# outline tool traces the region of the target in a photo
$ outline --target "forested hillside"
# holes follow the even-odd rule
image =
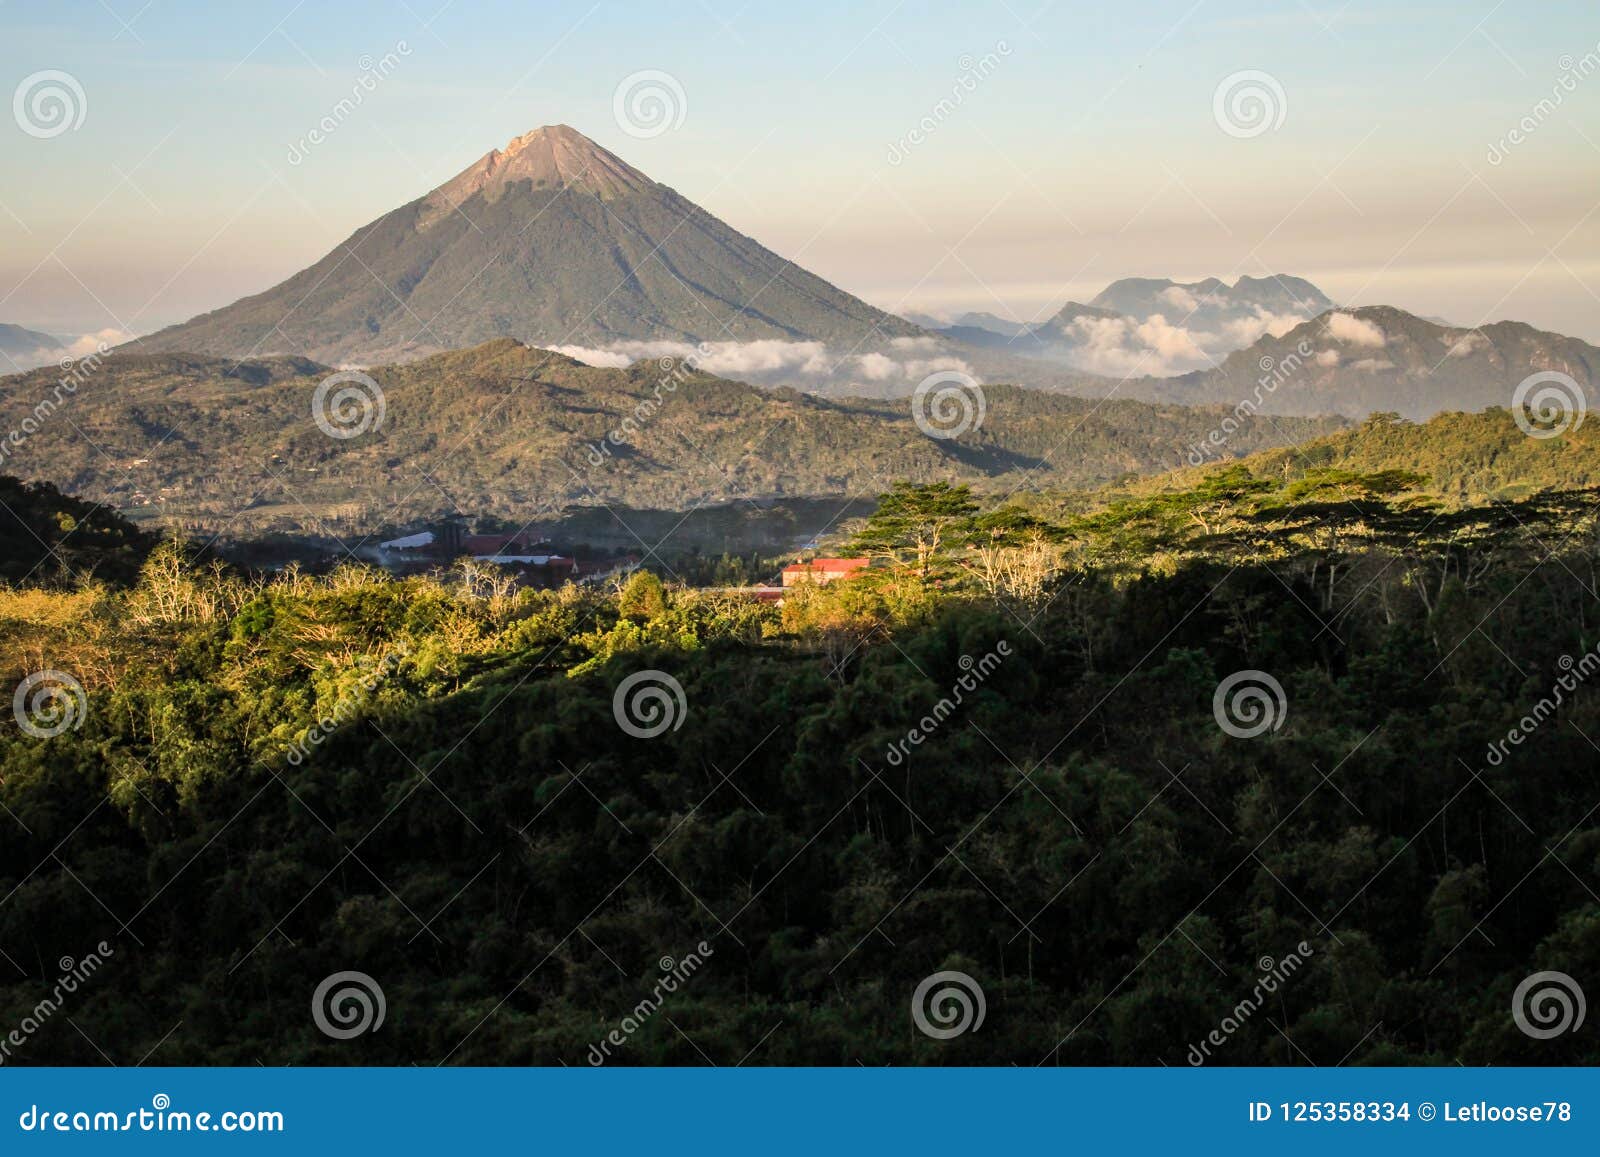
[[[1375,414],[1353,429],[1293,447],[1248,456],[1245,463],[1254,471],[1271,476],[1300,476],[1317,469],[1332,467],[1355,470],[1412,469],[1426,476],[1429,490],[1456,504],[1525,497],[1540,490],[1600,485],[1600,424],[1581,422],[1553,438],[1528,437],[1509,410],[1498,407],[1475,413],[1449,412],[1418,424],[1389,413]]]
[[[621,1023],[629,1034],[605,1063],[1194,1064],[1193,1047],[1233,1018],[1207,1064],[1594,1064],[1593,1033],[1533,1040],[1509,1014],[1518,981],[1541,969],[1592,977],[1600,967],[1599,693],[1588,685],[1600,640],[1595,491],[1549,494],[1503,508],[1444,510],[1419,497],[1414,474],[1329,471],[1286,482],[1229,468],[1190,488],[1047,524],[1015,509],[981,511],[960,486],[898,486],[855,541],[875,562],[867,577],[794,593],[781,607],[636,579],[622,593],[513,591],[480,571],[399,583],[361,570],[259,584],[193,566],[179,547],[162,546],[132,589],[0,594],[0,655],[27,655],[82,681],[81,725],[45,739],[7,729],[0,743],[1,1018],[25,1018],[60,960],[104,941],[114,955],[7,1063],[210,1063],[575,1064]],[[983,1025],[946,1041],[917,1031],[908,1010],[920,982],[943,969],[967,973],[987,1001]],[[306,1009],[319,981],[358,969],[383,989],[383,1027],[345,1041],[320,1032]],[[636,1011],[664,972],[693,951],[700,967],[649,1016]],[[1240,1017],[1238,1004],[1292,952],[1301,964],[1264,1007]],[[619,707],[626,680],[645,673],[662,693],[648,719]],[[1255,703],[1222,694],[1242,673],[1255,678]]]
[[[1060,492],[1047,486],[1026,498],[1031,508],[1049,517],[1103,508],[1116,502],[1188,491],[1227,467],[1238,467],[1281,484],[1352,473],[1366,475],[1397,471],[1412,478],[1407,491],[1453,509],[1522,500],[1542,492],[1587,488],[1600,484],[1600,427],[1582,421],[1550,437],[1529,437],[1509,410],[1494,408],[1478,413],[1447,412],[1421,424],[1392,413],[1377,413],[1352,428],[1293,445],[1258,452],[1233,459],[1192,455],[1196,465],[1144,477],[1128,477],[1108,486]]]
[[[1009,387],[986,387],[986,418],[956,438],[931,437],[915,422],[910,401],[827,400],[789,390],[768,391],[704,374],[679,361],[649,359],[625,369],[598,368],[506,339],[400,366],[374,367],[367,385],[356,380],[348,408],[325,395],[318,426],[318,389],[334,371],[297,357],[240,362],[184,355],[110,354],[15,455],[7,468],[53,481],[69,491],[206,531],[322,530],[351,537],[448,513],[529,521],[577,504],[687,510],[706,503],[829,495],[868,497],[898,480],[963,479],[1003,493],[1025,483],[1088,487],[1132,473],[1167,470],[1183,462],[1189,444],[1220,424],[1231,409],[1081,399]],[[1342,429],[1344,420],[1279,418],[1244,423],[1232,443],[1240,453]],[[41,371],[0,380],[0,424],[20,425],[54,388],[57,374]]]
[[[21,583],[73,582],[93,576],[111,580],[132,580],[154,541],[110,509],[62,494],[50,483],[28,484],[7,475],[0,475],[0,582]]]

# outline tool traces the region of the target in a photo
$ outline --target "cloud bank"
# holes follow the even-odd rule
[[[1312,318],[1310,314],[1276,313],[1258,306],[1249,315],[1223,320],[1214,330],[1185,324],[1184,319],[1195,310],[1196,300],[1184,287],[1174,285],[1161,293],[1176,306],[1172,319],[1160,312],[1141,319],[1132,317],[1102,318],[1083,316],[1072,319],[1061,332],[1070,344],[1064,359],[1076,368],[1093,373],[1119,377],[1151,375],[1167,376],[1216,367],[1229,352],[1247,347],[1265,335],[1279,337]]]
[[[0,355],[0,374],[25,371],[43,366],[60,364],[64,359],[76,360],[96,352],[103,346],[110,348],[132,340],[137,335],[117,328],[108,328],[99,331],[61,338],[62,344],[59,348],[40,347],[23,350],[8,350]]]
[[[1380,326],[1350,314],[1336,311],[1329,314],[1326,321],[1326,333],[1336,340],[1367,348],[1381,348],[1387,344],[1387,336]]]
[[[642,359],[670,357],[692,359],[706,373],[759,385],[837,392],[853,387],[869,387],[871,392],[902,392],[933,372],[946,369],[972,373],[972,367],[960,357],[949,354],[943,343],[931,338],[895,338],[886,349],[862,353],[832,349],[818,341],[792,342],[772,339],[747,342],[712,342],[699,346],[679,341],[624,341],[598,348],[573,345],[547,347],[556,352],[593,366],[622,368]]]

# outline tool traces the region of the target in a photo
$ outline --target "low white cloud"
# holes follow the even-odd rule
[[[1067,333],[1076,346],[1068,357],[1072,364],[1085,371],[1119,377],[1176,374],[1213,365],[1215,361],[1199,343],[1191,331],[1170,323],[1162,314],[1156,314],[1141,322],[1130,318],[1101,318],[1081,316],[1072,320],[1067,327]]]
[[[1373,358],[1369,357],[1361,359],[1351,363],[1351,368],[1358,371],[1367,372],[1374,372],[1396,368],[1391,360]]]
[[[869,380],[880,381],[891,380],[899,374],[902,367],[891,358],[882,354],[873,353],[860,356],[858,363],[861,371]]]
[[[910,381],[917,382],[932,373],[948,370],[956,370],[978,379],[982,377],[965,361],[961,358],[947,355],[924,360],[910,360],[904,363],[901,368],[905,378]]]
[[[940,350],[944,347],[939,339],[932,337],[894,337],[889,344],[892,349],[900,351],[913,352],[917,351],[928,352]]]
[[[1281,337],[1311,319],[1312,311],[1277,313],[1257,305],[1228,318],[1211,314],[1210,328],[1187,324],[1187,319],[1197,308],[1212,306],[1212,295],[1200,299],[1183,286],[1170,286],[1158,295],[1175,306],[1173,314],[1153,313],[1141,319],[1133,317],[1103,318],[1080,316],[1065,326],[1064,334],[1070,344],[1064,355],[1070,365],[1089,372],[1114,376],[1169,376],[1217,366],[1229,353],[1249,347],[1265,336]]]
[[[1293,313],[1274,313],[1260,306],[1255,306],[1253,315],[1230,320],[1224,323],[1222,329],[1227,351],[1243,348],[1252,344],[1263,336],[1281,337],[1311,318],[1309,314]]]
[[[1032,327],[1039,341],[1017,343],[1013,352],[1023,356],[1037,356],[1089,372],[1119,376],[1170,376],[1220,365],[1227,356],[1267,338],[1281,339],[1330,309],[1331,301],[1309,287],[1294,297],[1294,282],[1264,285],[1260,279],[1240,278],[1235,286],[1213,279],[1185,284],[1139,285],[1121,282],[1093,302],[1119,311],[1119,317],[1058,317]],[[1359,345],[1385,345],[1379,328],[1349,315],[1335,323],[1335,338],[1353,337]]]
[[[1334,311],[1327,314],[1326,327],[1327,334],[1336,340],[1363,347],[1380,348],[1387,344],[1387,336],[1381,328],[1374,323],[1344,312]]]
[[[1475,331],[1469,331],[1457,339],[1448,334],[1442,335],[1440,340],[1450,345],[1446,356],[1454,358],[1466,357],[1489,345],[1488,340],[1481,334]]]
[[[1192,314],[1200,308],[1200,301],[1186,288],[1180,285],[1172,285],[1162,290],[1158,296],[1165,303],[1173,306],[1185,315]]]
[[[841,391],[855,384],[877,387],[912,386],[933,371],[951,369],[971,373],[972,367],[958,356],[942,353],[944,345],[934,338],[898,338],[891,341],[889,351],[855,352],[832,350],[824,343],[765,340],[746,342],[714,342],[699,346],[683,342],[657,341],[626,341],[598,348],[569,345],[550,348],[557,352],[594,366],[620,368],[643,359],[670,357],[691,360],[698,368],[713,375],[763,385]]]
[[[618,352],[573,345],[558,345],[546,347],[552,351],[594,367],[605,368],[625,368],[638,358]]]
[[[67,359],[76,360],[97,352],[103,348],[108,349],[133,340],[135,334],[116,328],[107,328],[99,331],[61,338],[62,346],[54,348],[44,347],[20,351],[14,350],[0,358],[0,374],[58,364]]]
[[[1332,349],[1326,349],[1316,353],[1315,362],[1318,366],[1331,368],[1340,365],[1341,357],[1339,351]]]
[[[96,332],[81,335],[68,343],[64,356],[79,358],[98,351],[101,347],[110,348],[133,340],[138,335],[118,328],[107,328]]]

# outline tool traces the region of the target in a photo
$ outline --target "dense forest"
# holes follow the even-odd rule
[[[1279,1064],[1595,1064],[1594,1028],[1541,1039],[1519,1030],[1512,996],[1534,972],[1600,978],[1600,693],[1597,492],[1571,489],[1478,506],[1439,502],[1420,475],[1394,465],[1271,473],[1236,464],[1048,517],[943,483],[892,486],[848,544],[874,561],[865,575],[764,604],[639,572],[621,589],[520,590],[481,566],[400,581],[360,568],[259,580],[202,559],[178,540],[154,546],[133,582],[105,574],[0,590],[0,646],[7,687],[44,668],[75,681],[0,740],[0,1021],[33,1026],[5,1063],[591,1064],[659,1064],[1194,1064]],[[318,988],[349,971],[381,988],[382,1023],[344,1039],[312,1015]],[[923,1029],[913,1003],[937,973],[963,973],[984,1013],[944,1039]],[[90,951],[100,966],[43,1018],[40,997]]]
[[[93,575],[105,581],[126,582],[137,576],[139,567],[155,540],[141,532],[109,508],[61,493],[50,483],[28,483],[0,474],[0,578],[0,582],[16,584],[81,581]]]

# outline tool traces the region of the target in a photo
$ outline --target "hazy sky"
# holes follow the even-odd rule
[[[1121,276],[1304,275],[1345,304],[1386,303],[1467,325],[1510,317],[1600,342],[1600,5],[1593,0],[1321,3],[1304,2],[943,3],[814,0],[802,5],[685,0],[670,3],[272,2],[216,4],[148,0],[0,0],[0,94],[14,99],[0,122],[0,320],[69,335],[111,328],[142,333],[266,288],[321,256],[360,225],[423,193],[514,135],[541,124],[567,122],[773,249],[879,305],[896,311],[983,309],[1034,319]],[[670,74],[681,123],[647,139],[625,133],[613,110],[622,79],[647,69]],[[290,154],[386,54],[394,65],[298,164]],[[1266,95],[1269,119],[1259,126],[1215,99],[1226,77]],[[66,126],[28,99],[54,85],[74,108]]]

